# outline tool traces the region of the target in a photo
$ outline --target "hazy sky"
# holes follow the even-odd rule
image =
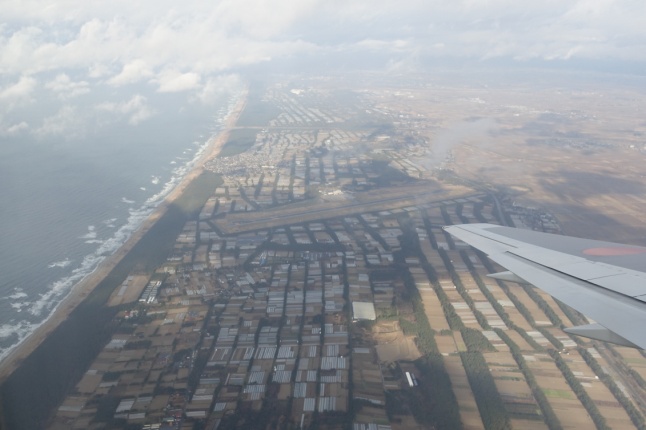
[[[620,64],[646,64],[646,3],[642,0],[452,0],[277,0],[175,1],[100,0],[5,0],[0,3],[0,136],[30,134],[37,137],[65,133],[83,105],[83,112],[92,111],[94,116],[110,115],[134,126],[156,114],[150,97],[173,93],[183,94],[187,103],[207,104],[225,88],[238,85],[238,75],[250,66],[288,61],[296,65],[299,58],[330,58],[380,58],[384,68],[406,71],[431,62],[497,59],[512,63],[563,61]]]

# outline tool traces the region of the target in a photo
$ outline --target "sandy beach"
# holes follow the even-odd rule
[[[91,273],[74,286],[71,291],[46,321],[14,349],[0,364],[0,384],[20,365],[20,363],[37,348],[40,343],[62,323],[67,317],[101,282],[130,251],[144,235],[161,217],[172,203],[182,194],[190,182],[201,174],[207,161],[217,156],[226,142],[232,129],[236,124],[246,104],[249,89],[245,89],[240,99],[227,119],[223,131],[212,138],[201,157],[197,160],[193,168],[169,194],[164,200],[119,249],[109,256]]]

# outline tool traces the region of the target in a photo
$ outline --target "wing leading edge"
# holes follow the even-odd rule
[[[646,248],[548,234],[488,224],[465,224],[445,227],[447,232],[487,254],[493,260],[510,271],[494,275],[498,279],[532,284],[594,320],[595,324],[566,329],[568,333],[646,350],[646,270]]]

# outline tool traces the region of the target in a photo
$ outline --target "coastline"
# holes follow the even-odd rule
[[[167,211],[171,204],[181,196],[191,182],[203,173],[205,163],[218,155],[236,124],[246,105],[249,92],[247,87],[242,93],[236,105],[227,118],[223,130],[218,134],[213,136],[202,154],[191,169],[155,209],[114,253],[108,256],[99,264],[97,268],[73,286],[71,290],[67,295],[57,306],[50,316],[44,321],[27,337],[12,350],[0,363],[0,385],[4,382],[37,347],[64,321],[73,310],[85,300],[88,296],[128,254],[140,240]]]

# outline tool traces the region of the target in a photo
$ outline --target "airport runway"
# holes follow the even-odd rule
[[[380,199],[364,202],[356,202],[340,206],[324,207],[325,203],[317,203],[315,208],[305,210],[294,213],[280,213],[270,214],[277,211],[286,212],[290,209],[285,207],[274,209],[265,217],[246,220],[238,218],[232,219],[225,218],[216,222],[219,228],[226,234],[238,234],[244,232],[276,227],[293,224],[350,215],[369,211],[371,206],[376,206],[375,210],[387,210],[406,206],[450,203],[454,200],[468,198],[481,197],[485,194],[475,194],[453,195],[448,191],[438,189],[423,193],[414,193],[403,196],[399,196]],[[240,214],[240,218],[250,216],[253,214]],[[259,215],[259,212],[252,215]]]

